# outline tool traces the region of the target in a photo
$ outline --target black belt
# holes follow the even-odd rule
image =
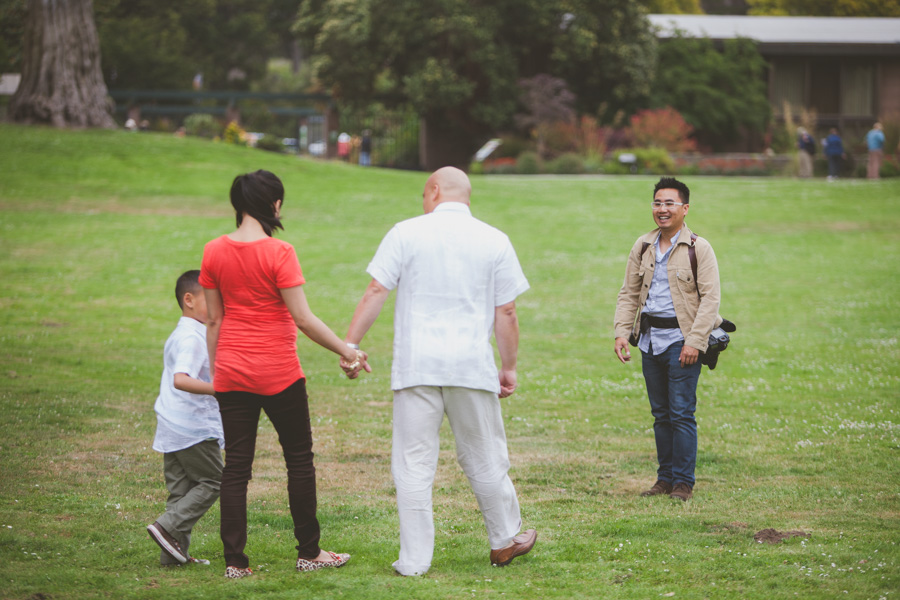
[[[646,321],[649,325],[651,327],[662,329],[679,329],[680,327],[676,317],[658,317],[646,315],[642,315],[642,319],[646,319]]]

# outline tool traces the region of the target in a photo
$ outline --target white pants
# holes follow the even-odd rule
[[[499,400],[496,394],[487,391],[456,387],[417,386],[394,391],[392,473],[396,488],[400,527],[400,554],[393,566],[402,575],[422,575],[430,568],[434,550],[434,528],[432,508],[432,487],[439,456],[439,430],[446,412],[456,441],[457,458],[470,483],[481,510],[492,549],[500,549],[509,544],[521,528],[520,511],[515,489],[508,475],[509,463],[506,439]]]

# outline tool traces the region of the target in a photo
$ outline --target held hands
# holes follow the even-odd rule
[[[349,379],[356,379],[361,371],[369,373],[373,371],[367,360],[368,356],[366,352],[356,349],[348,348],[348,353],[340,358],[340,367]]]

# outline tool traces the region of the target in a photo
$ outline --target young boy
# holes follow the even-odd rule
[[[154,407],[157,415],[157,429],[152,449],[164,453],[164,475],[169,494],[165,513],[147,528],[151,537],[162,549],[160,560],[162,565],[191,563],[210,564],[207,560],[193,558],[188,553],[192,527],[219,497],[223,463],[221,449],[224,445],[224,437],[219,410],[210,378],[206,333],[207,308],[203,290],[199,283],[199,269],[181,274],[176,285],[176,296],[183,315],[165,344],[164,365],[159,394]]]

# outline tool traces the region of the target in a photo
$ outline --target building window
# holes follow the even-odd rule
[[[805,78],[805,65],[799,61],[779,61],[773,64],[772,91],[771,98],[773,109],[778,114],[783,113],[786,102],[795,114],[804,106]]]
[[[874,67],[869,65],[862,65],[844,64],[841,71],[841,114],[847,116],[874,116]]]

